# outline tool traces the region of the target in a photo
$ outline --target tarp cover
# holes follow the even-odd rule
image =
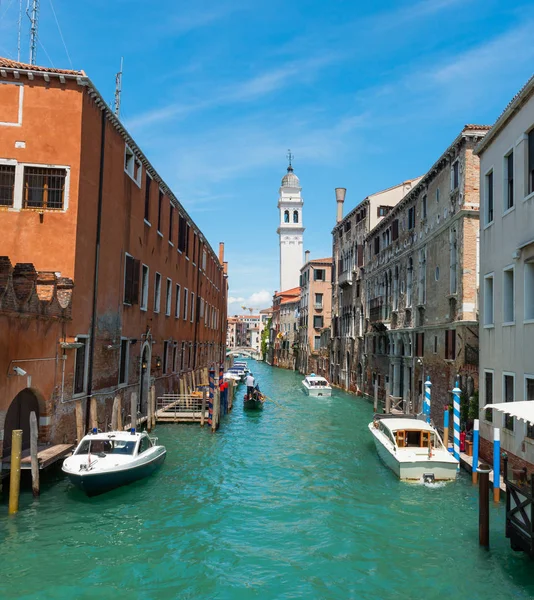
[[[492,408],[510,415],[516,418],[530,423],[534,425],[534,401],[518,401],[516,402],[512,402],[492,404],[487,404],[484,409]]]

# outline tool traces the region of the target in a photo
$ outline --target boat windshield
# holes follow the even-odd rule
[[[96,454],[100,453],[109,454],[113,454],[132,455],[134,451],[137,441],[135,440],[130,441],[118,440],[99,440],[89,439],[83,441],[75,454],[85,454],[92,453]]]

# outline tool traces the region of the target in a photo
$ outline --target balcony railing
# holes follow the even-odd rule
[[[370,309],[369,313],[370,317],[370,321],[373,322],[381,321],[383,317],[383,309],[384,301],[383,297],[379,297],[371,299],[370,304]]]
[[[348,269],[348,270],[338,275],[338,284],[341,286],[352,285],[353,275],[353,273],[352,269]]]
[[[315,310],[322,310],[323,308],[323,304],[321,303],[315,303],[314,306]]]

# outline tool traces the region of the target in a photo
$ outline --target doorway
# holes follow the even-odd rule
[[[143,416],[147,414],[148,400],[149,395],[150,379],[151,355],[151,346],[146,342],[142,349],[141,362],[140,383],[138,407],[138,410]]]
[[[40,415],[38,398],[31,389],[27,388],[19,392],[12,401],[7,411],[4,428],[3,453],[3,457],[9,456],[11,452],[12,440],[12,431],[20,429],[23,431],[22,440],[22,450],[30,448],[30,416],[31,412],[35,412],[38,424]]]

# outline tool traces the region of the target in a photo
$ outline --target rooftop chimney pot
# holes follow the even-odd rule
[[[335,192],[337,205],[337,213],[336,222],[338,223],[342,221],[343,217],[343,205],[345,198],[346,192],[346,188],[335,188]]]

